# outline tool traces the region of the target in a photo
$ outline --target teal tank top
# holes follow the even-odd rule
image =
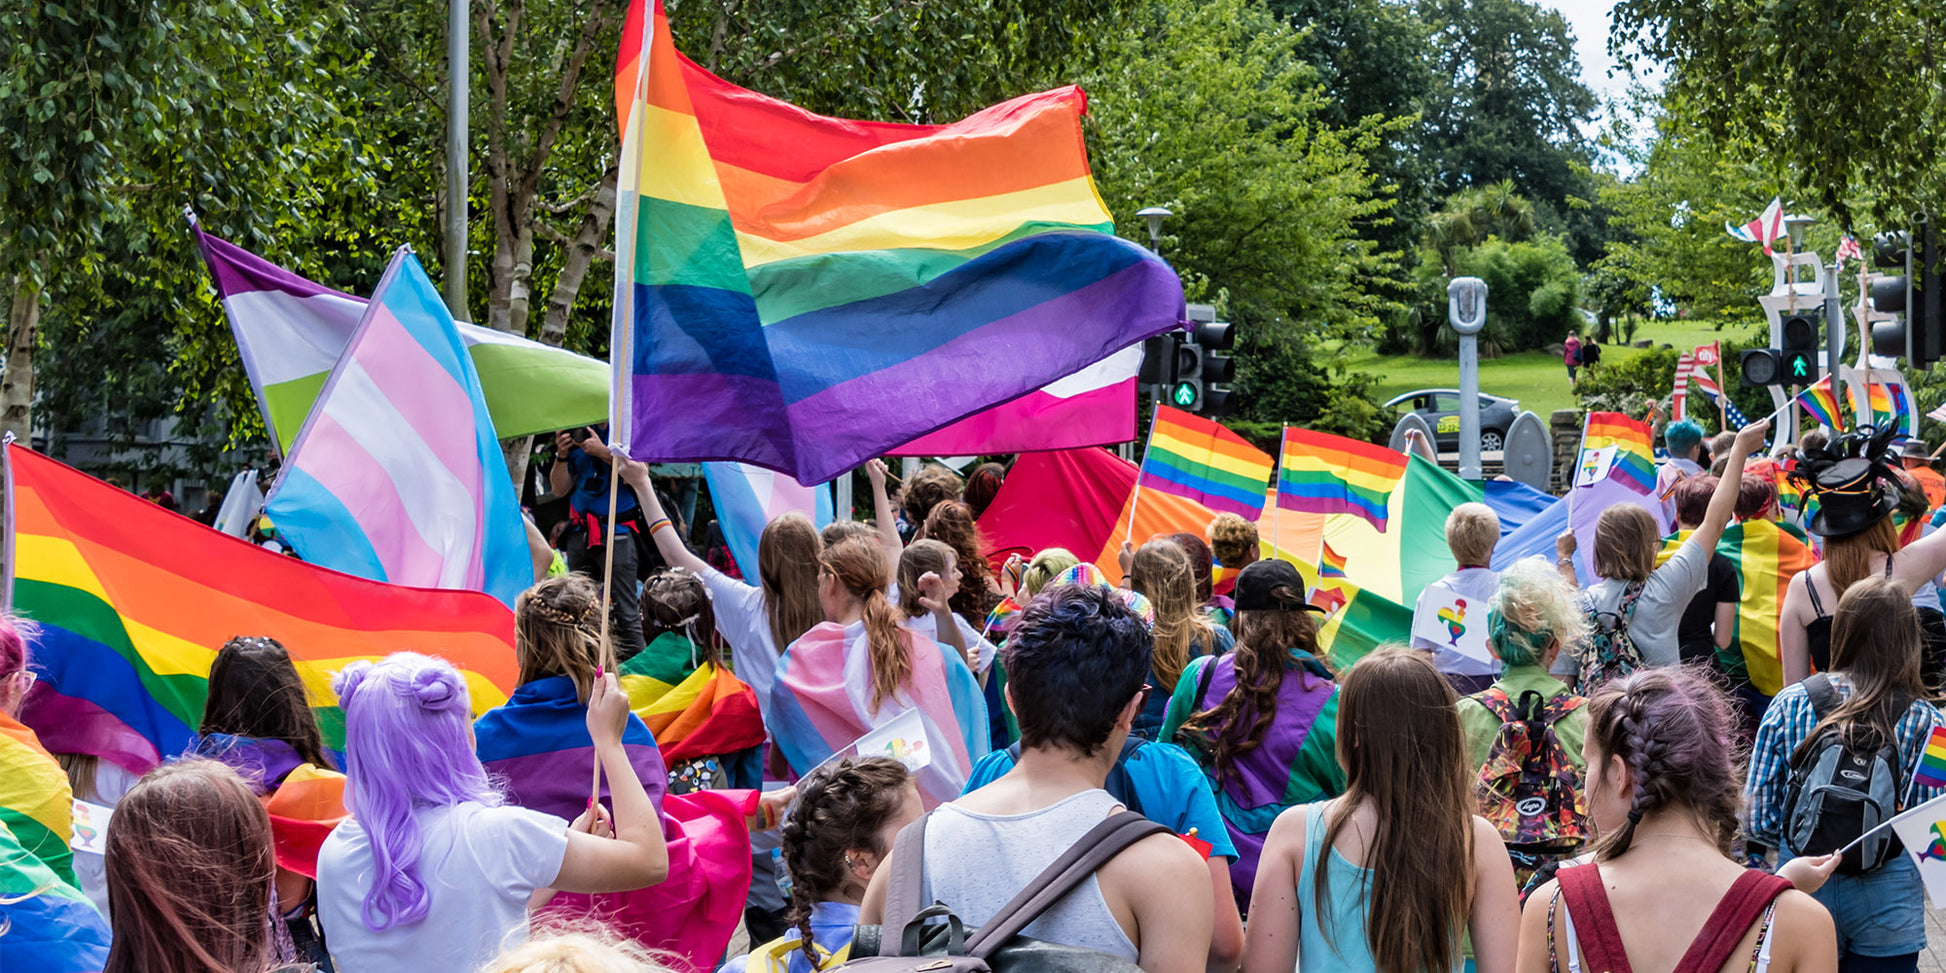
[[[1323,847],[1326,825],[1324,810],[1329,801],[1304,805],[1306,820],[1305,851],[1296,891],[1299,904],[1299,968],[1305,973],[1371,973],[1376,964],[1370,953],[1366,921],[1371,870],[1353,864],[1335,850]],[[1322,854],[1332,856],[1327,876],[1328,901],[1320,905],[1315,896],[1315,874]],[[1454,967],[1454,973],[1464,968],[1462,961]]]

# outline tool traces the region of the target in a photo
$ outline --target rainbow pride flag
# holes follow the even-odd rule
[[[1277,481],[1277,504],[1281,509],[1317,513],[1346,513],[1361,517],[1380,531],[1386,531],[1390,494],[1404,477],[1408,466],[1406,456],[1390,449],[1334,435],[1286,426],[1282,434],[1281,465]]]
[[[729,754],[762,744],[766,734],[755,691],[724,668],[697,658],[688,639],[666,631],[620,667],[620,681],[630,700],[631,708],[652,732],[666,760],[672,764],[696,758]]]
[[[75,882],[71,848],[73,796],[68,778],[56,760],[41,745],[34,731],[0,712],[0,826],[6,827],[27,853],[32,855],[68,883]]]
[[[1615,447],[1614,457],[1607,476],[1625,483],[1638,493],[1647,494],[1654,490],[1656,479],[1651,427],[1646,423],[1616,412],[1590,412],[1586,418],[1581,449],[1584,455],[1593,450]]]
[[[1228,511],[1253,520],[1263,511],[1266,488],[1276,464],[1272,458],[1220,424],[1168,406],[1158,405],[1138,481],[1143,486],[1193,500],[1215,511]]]
[[[275,637],[287,647],[309,691],[329,748],[343,750],[343,720],[329,686],[330,674],[352,661],[412,649],[444,657],[465,673],[476,713],[502,703],[515,682],[512,613],[493,597],[475,592],[407,588],[355,578],[254,547],[14,444],[7,448],[7,593],[11,608],[41,624],[34,654],[38,678],[22,717],[50,751],[99,755],[139,774],[188,748],[201,718],[209,668],[218,647],[237,634]]]
[[[1080,122],[1087,99],[1074,86],[1016,98],[948,126],[908,125],[827,118],[729,84],[677,53],[660,3],[631,5],[618,61],[616,99],[623,131],[612,348],[614,441],[626,454],[645,460],[739,460],[790,474],[802,483],[824,482],[869,458],[982,409],[1025,395],[1147,337],[1179,327],[1186,311],[1176,273],[1145,247],[1117,238],[1090,176]]]
[[[1915,775],[1915,784],[1924,787],[1937,787],[1946,786],[1946,726],[1934,726],[1924,750]]]
[[[1877,428],[1889,424],[1896,424],[1903,435],[1910,436],[1916,435],[1918,414],[1906,385],[1902,381],[1896,382],[1874,382],[1870,386],[1868,394],[1870,416],[1868,421]]]
[[[104,968],[111,939],[106,919],[70,880],[62,878],[26,849],[4,822],[0,822],[0,904],[0,969],[54,973],[98,973]]]
[[[1844,429],[1843,415],[1848,410],[1840,404],[1838,396],[1833,389],[1831,376],[1827,375],[1798,394],[1794,400],[1809,416],[1820,424],[1838,430]],[[1852,398],[1847,385],[1845,396],[1847,403]]]
[[[1728,650],[1717,649],[1717,662],[1732,680],[1746,680],[1764,695],[1773,696],[1783,688],[1783,672],[1778,649],[1778,633],[1784,599],[1793,578],[1819,561],[1806,533],[1792,524],[1759,518],[1730,525],[1720,538],[1716,552],[1730,561],[1738,576],[1740,591],[1735,640]],[[1684,531],[1666,539],[1658,558],[1658,565],[1674,554],[1689,532]]]

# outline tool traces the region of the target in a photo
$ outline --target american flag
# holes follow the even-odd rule
[[[1691,390],[1700,391],[1714,403],[1720,403],[1731,430],[1740,429],[1749,423],[1748,419],[1723,394],[1714,382],[1701,375],[1691,375]]]
[[[1671,421],[1682,421],[1687,418],[1686,402],[1687,386],[1692,366],[1692,354],[1684,351],[1679,358],[1676,368],[1673,386],[1671,413]]]

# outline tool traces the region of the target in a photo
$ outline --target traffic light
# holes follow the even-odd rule
[[[1801,386],[1814,384],[1817,373],[1819,326],[1822,317],[1821,310],[1814,307],[1808,307],[1786,314],[1780,321],[1781,346],[1778,357],[1781,384]]]
[[[1221,418],[1230,414],[1234,408],[1234,392],[1225,386],[1234,379],[1235,363],[1229,352],[1234,348],[1235,338],[1234,326],[1228,322],[1216,321],[1198,325],[1193,344],[1198,350],[1197,378],[1200,385],[1200,413],[1206,417]]]
[[[1774,349],[1750,349],[1742,352],[1740,367],[1740,380],[1743,387],[1760,387],[1785,384],[1782,380],[1783,371],[1780,360],[1780,352]]]
[[[1903,321],[1878,321],[1873,326],[1873,345],[1877,353],[1903,355],[1913,367],[1927,369],[1946,356],[1946,275],[1942,275],[1942,247],[1935,223],[1923,219],[1912,234],[1900,231],[1879,234],[1874,240],[1874,261],[1881,269],[1901,271],[1872,280],[1870,298],[1873,310],[1884,313],[1903,314]]]
[[[1200,376],[1203,358],[1193,336],[1178,332],[1173,335],[1176,341],[1172,378],[1166,389],[1167,405],[1190,412],[1199,412],[1203,401],[1203,388]]]

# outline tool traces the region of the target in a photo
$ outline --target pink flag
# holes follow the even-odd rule
[[[1139,343],[1065,378],[1006,403],[981,411],[887,452],[894,456],[958,456],[1068,449],[1132,441],[1136,435],[1136,385],[1143,349]]]

